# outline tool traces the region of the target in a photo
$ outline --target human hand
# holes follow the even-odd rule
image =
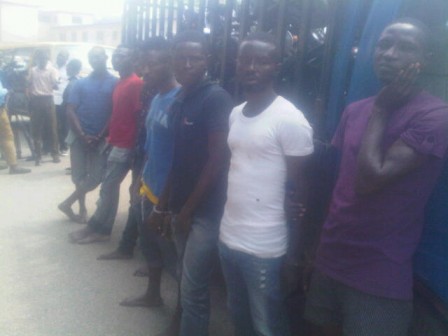
[[[161,233],[164,224],[165,216],[163,213],[157,212],[153,210],[147,218],[146,220],[146,224],[149,230],[155,231]]]
[[[377,96],[374,104],[381,109],[386,111],[391,112],[404,105],[408,102],[414,92],[417,78],[421,71],[421,67],[420,63],[413,63],[406,68],[401,70],[395,79],[389,84],[384,87]]]
[[[295,221],[295,222],[301,219],[305,215],[306,209],[303,203],[297,201],[297,199],[295,191],[291,190],[289,192],[288,190],[285,198],[285,202],[284,206],[286,215],[289,221]]]
[[[98,144],[99,142],[99,138],[96,136],[83,134],[82,136],[82,140],[84,143],[86,145],[91,148],[95,148]]]

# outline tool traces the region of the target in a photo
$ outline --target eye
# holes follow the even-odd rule
[[[389,49],[392,45],[392,42],[388,40],[381,40],[377,43],[377,47],[375,47],[379,50],[385,50]]]

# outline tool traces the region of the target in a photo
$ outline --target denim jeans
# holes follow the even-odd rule
[[[290,335],[288,322],[284,304],[284,296],[282,290],[280,273],[283,261],[283,257],[275,258],[261,258],[228,248],[228,247],[220,241],[219,246],[220,258],[227,289],[227,297],[228,305],[235,329],[235,336],[285,336]]]
[[[198,216],[194,217],[190,232],[187,237],[181,235],[176,229],[176,224],[174,219],[173,223],[174,235],[178,256],[182,262],[181,289],[181,296],[182,316],[181,321],[180,336],[207,336],[210,316],[210,304],[209,285],[213,270],[214,263],[216,259],[218,237],[219,235],[219,219],[213,220]]]
[[[89,227],[95,232],[101,234],[110,235],[113,227],[118,208],[119,201],[120,185],[130,169],[131,161],[131,155],[123,156],[118,159],[114,156],[114,147],[111,151],[108,158],[106,170],[101,185],[99,198],[97,202],[97,207],[95,212],[92,216],[88,223]]]

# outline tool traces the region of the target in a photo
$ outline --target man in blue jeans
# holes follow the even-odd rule
[[[100,195],[97,204],[97,208],[93,216],[89,219],[87,227],[70,235],[71,242],[81,244],[89,244],[109,240],[118,208],[120,185],[131,167],[133,152],[137,136],[137,126],[141,109],[140,94],[144,82],[133,72],[136,60],[134,50],[126,46],[119,46],[115,51],[112,58],[113,67],[119,72],[120,79],[115,88],[112,97],[113,105],[111,117],[108,126],[109,130],[108,143],[111,147],[107,160],[107,167],[101,184]]]
[[[300,221],[305,199],[304,176],[304,165],[308,156],[313,152],[312,129],[302,113],[289,101],[275,93],[273,84],[279,68],[280,53],[273,37],[266,33],[254,33],[240,44],[237,61],[237,76],[246,94],[247,102],[235,107],[230,116],[230,128],[228,140],[231,156],[226,204],[220,230],[220,255],[227,288],[228,304],[234,324],[235,336],[285,336],[290,335],[284,304],[285,293],[298,285]],[[299,211],[286,214],[285,202],[291,202],[290,206]]]
[[[226,141],[228,130],[228,116],[233,105],[229,94],[217,85],[206,80],[208,50],[204,35],[198,32],[185,32],[177,36],[174,46],[174,70],[177,81],[183,86],[178,101],[173,105],[174,131],[175,137],[173,162],[167,184],[158,205],[154,208],[151,221],[153,225],[160,226],[168,211],[173,215],[172,220],[179,259],[182,263],[181,287],[181,302],[182,312],[179,326],[174,323],[168,335],[195,336],[207,336],[210,312],[208,287],[216,254],[220,220],[225,200],[226,170],[228,163],[228,151]]]

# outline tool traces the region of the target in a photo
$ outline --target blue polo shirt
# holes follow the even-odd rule
[[[0,106],[3,106],[4,105],[6,100],[6,96],[8,92],[8,90],[4,88],[1,82],[0,83]]]
[[[147,135],[145,145],[145,152],[147,159],[143,172],[143,181],[147,189],[146,194],[152,203],[158,204],[158,198],[164,187],[171,166],[174,142],[174,133],[171,120],[170,109],[180,89],[181,88],[175,88],[164,94],[157,94],[153,99],[146,120],[145,124]]]
[[[67,103],[77,106],[75,110],[80,122],[83,132],[89,135],[96,135],[102,131],[109,120],[112,110],[112,94],[118,79],[108,72],[100,74],[93,72],[88,76],[76,81],[70,91]]]

